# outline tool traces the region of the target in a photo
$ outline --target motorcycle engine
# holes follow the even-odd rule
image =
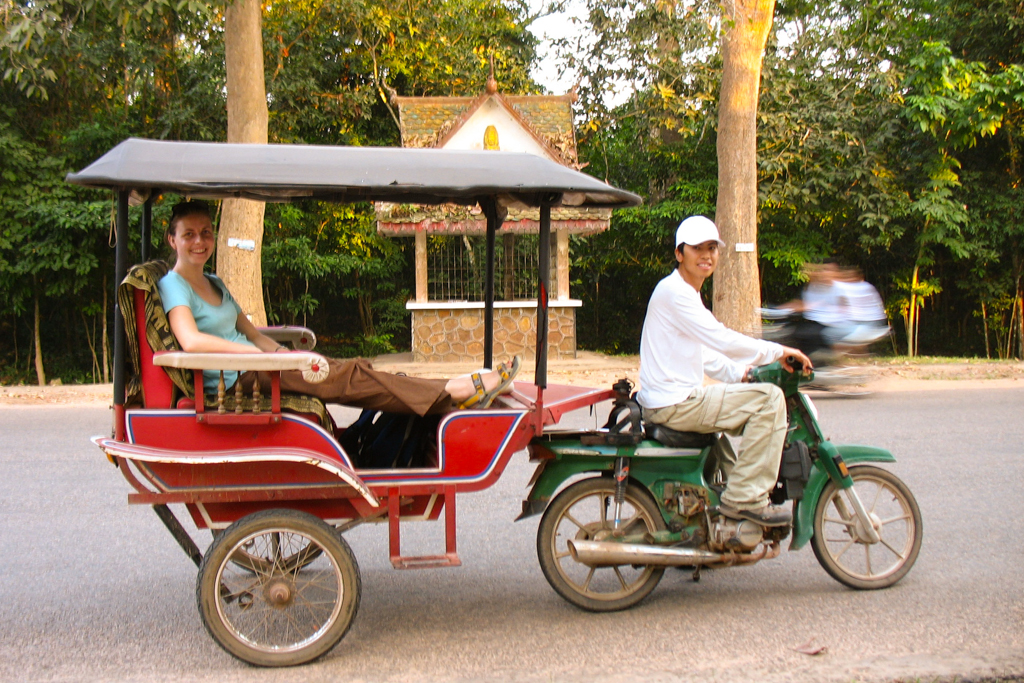
[[[733,520],[724,517],[720,517],[712,523],[710,530],[710,545],[714,551],[752,551],[763,541],[763,529],[755,523],[747,520]]]

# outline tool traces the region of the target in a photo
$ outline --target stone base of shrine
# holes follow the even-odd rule
[[[422,303],[410,302],[405,305],[412,313],[412,350],[415,362],[482,362],[484,335],[484,306],[482,302],[434,302]],[[494,344],[493,351],[495,362],[517,355],[527,358],[535,358],[537,323],[537,302],[496,302],[494,312]],[[549,359],[576,359],[575,309],[582,305],[578,299],[549,302],[548,355]]]

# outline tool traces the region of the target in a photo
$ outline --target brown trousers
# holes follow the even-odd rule
[[[328,359],[329,373],[324,381],[316,384],[307,382],[298,371],[281,372],[281,389],[285,392],[312,395],[325,402],[386,412],[423,415],[446,413],[453,409],[452,399],[445,389],[448,380],[418,378],[376,371],[367,359],[340,360]],[[266,373],[245,372],[239,379],[245,391],[251,391],[254,379],[258,374],[262,393],[269,394],[270,375]]]

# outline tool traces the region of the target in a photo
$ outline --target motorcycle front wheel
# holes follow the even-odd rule
[[[879,537],[879,542],[871,543],[845,492],[830,481],[823,489],[814,513],[812,548],[820,564],[834,579],[851,588],[864,590],[884,588],[895,584],[907,574],[917,559],[922,541],[922,521],[920,511],[913,494],[899,478],[887,471],[873,466],[860,465],[849,468],[856,492],[863,504]]]
[[[537,543],[540,566],[550,585],[565,600],[585,610],[597,612],[608,612],[626,609],[640,602],[657,586],[664,572],[663,567],[625,565],[604,567],[591,567],[574,560],[567,545],[570,540],[604,540],[611,536],[614,527],[615,481],[607,476],[580,481],[568,487],[556,496],[545,512],[539,525]],[[643,487],[630,482],[626,488],[624,500],[620,514],[620,528],[628,537],[666,529],[665,524],[657,504]]]

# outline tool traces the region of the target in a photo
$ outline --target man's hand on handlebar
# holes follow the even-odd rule
[[[796,372],[809,373],[813,368],[813,364],[807,355],[798,349],[783,346],[784,353],[780,361],[781,365],[789,372]]]

